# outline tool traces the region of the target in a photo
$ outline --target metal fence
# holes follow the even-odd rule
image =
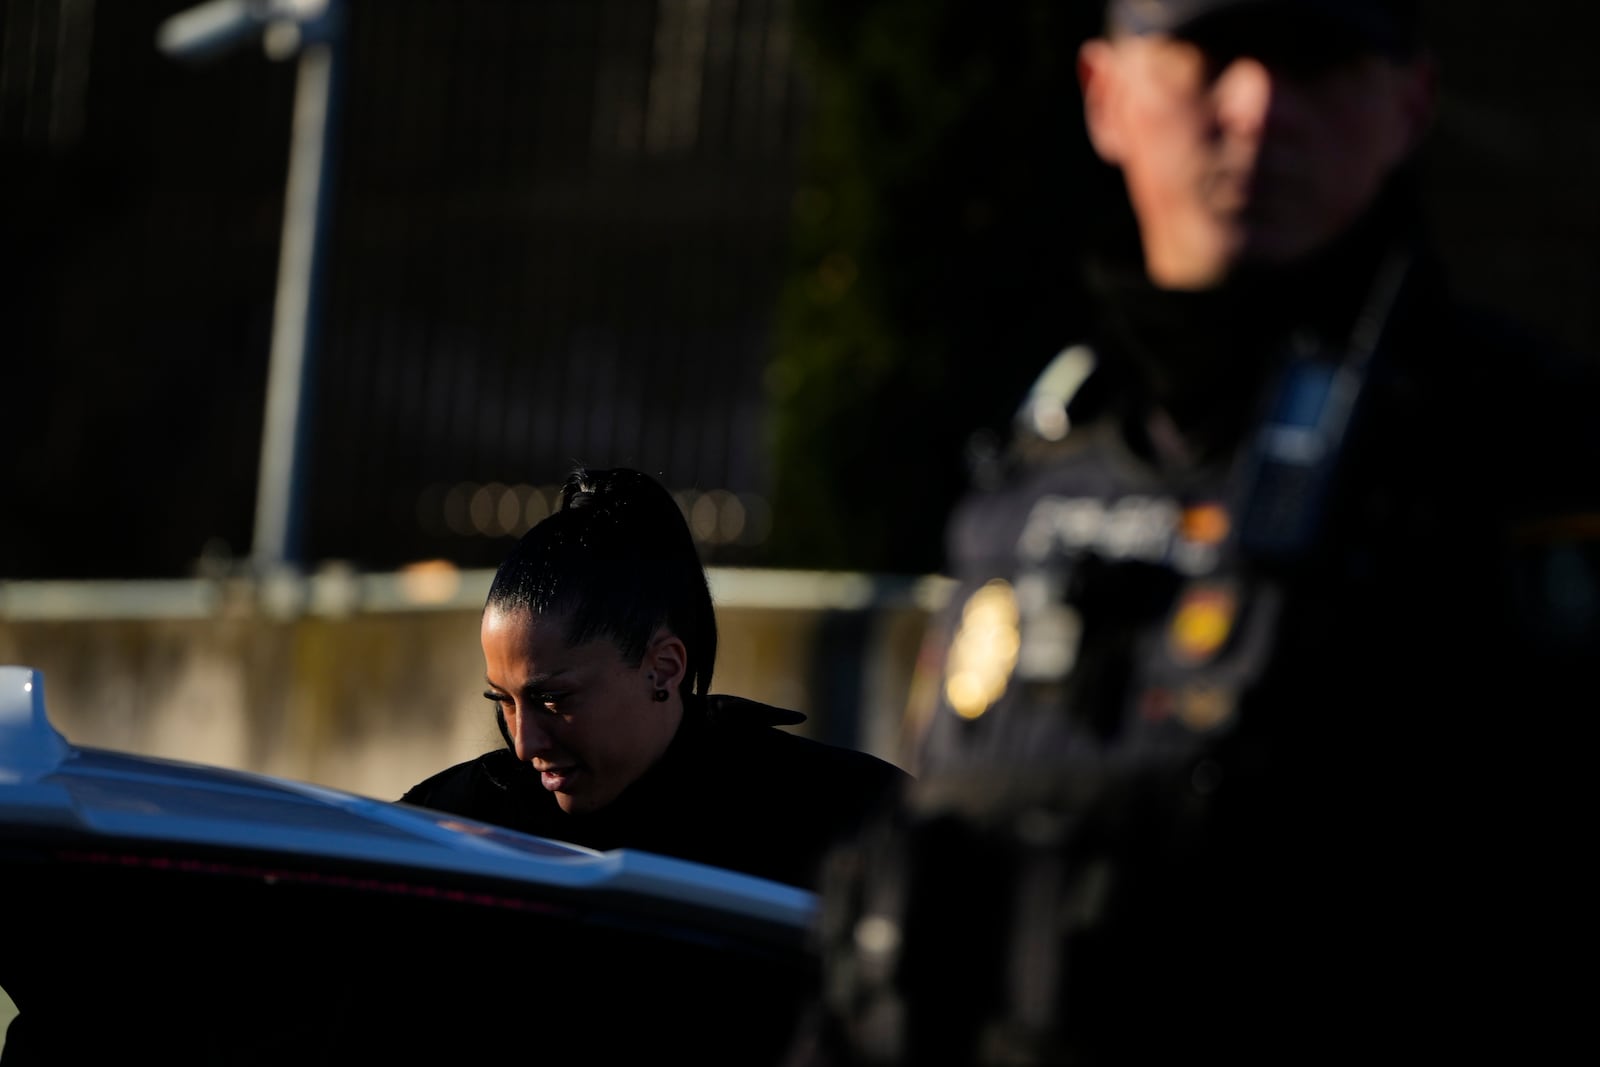
[[[332,146],[315,361],[308,365],[304,557],[380,569],[435,556],[473,567],[498,561],[512,535],[539,517],[572,462],[635,465],[655,472],[679,494],[714,563],[758,561],[765,520],[762,379],[773,303],[783,269],[796,137],[806,108],[786,0],[348,0],[343,79]],[[12,261],[30,265],[5,286],[3,340],[17,395],[31,400],[5,431],[15,460],[0,537],[1,571],[13,577],[178,575],[225,564],[249,552],[294,91],[293,68],[252,48],[186,65],[156,51],[156,27],[190,4],[149,0],[6,0],[0,56],[0,188]]]
[[[438,556],[468,568],[497,562],[511,534],[544,513],[552,488],[573,461],[644,466],[678,490],[713,563],[765,565],[764,374],[775,295],[783,272],[797,149],[810,104],[791,0],[343,0],[349,17],[311,395],[304,557],[380,570]],[[225,570],[251,549],[295,88],[295,66],[246,47],[207,63],[178,63],[154,46],[158,25],[199,0],[0,0],[0,358],[7,406],[0,422],[0,578],[172,577]],[[1590,44],[1600,5],[1530,0],[1512,14],[1490,0],[1428,0],[1446,92],[1425,174],[1446,259],[1466,292],[1528,318],[1567,344],[1593,351],[1600,328],[1594,180],[1600,164]]]

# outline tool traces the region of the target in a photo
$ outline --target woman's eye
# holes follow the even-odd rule
[[[569,695],[565,693],[531,693],[525,700],[524,707],[528,710],[541,709],[549,713],[559,713],[562,702],[566,701]],[[517,710],[516,701],[509,695],[492,691],[487,691],[482,694],[484,698],[494,704],[506,715],[514,714]]]

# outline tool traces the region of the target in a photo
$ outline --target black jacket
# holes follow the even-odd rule
[[[905,959],[892,990],[908,1064],[938,1055],[974,1061],[984,1033],[1004,1033],[1048,1063],[1139,1063],[1212,1054],[1229,1062],[1279,1061],[1316,1051],[1465,1052],[1509,1038],[1533,1048],[1566,988],[1545,954],[1586,924],[1577,843],[1587,835],[1586,760],[1600,664],[1600,398],[1593,365],[1565,358],[1505,323],[1457,305],[1420,237],[1390,201],[1319,261],[1203,294],[1155,291],[1130,273],[1097,276],[1101,328],[1036,387],[1011,452],[986,469],[949,524],[949,563],[957,586],[923,661],[934,671],[903,838],[863,857],[866,884],[840,893],[875,900],[877,884],[904,894]],[[1302,493],[1311,482],[1257,480],[1259,449],[1306,442],[1265,431],[1279,373],[1301,353],[1344,364],[1378,338],[1324,494]],[[942,992],[952,982],[998,990],[993,999],[956,1004]],[[1250,520],[1306,516],[1308,536],[1291,545],[1275,538],[1288,524]],[[988,856],[975,869],[934,865],[940,850]],[[985,928],[956,943],[946,933],[957,920]],[[1147,419],[1157,405],[1175,417],[1164,432]],[[870,1017],[871,990],[847,991]]]
[[[443,770],[408,790],[402,801],[596,849],[639,849],[731,869],[809,889],[816,889],[822,861],[830,846],[895,798],[911,777],[894,765],[866,753],[817,741],[777,727],[803,723],[805,716],[734,696],[715,695],[687,700],[681,726],[663,757],[616,800],[597,812],[578,815],[563,812],[532,768],[504,747]]]

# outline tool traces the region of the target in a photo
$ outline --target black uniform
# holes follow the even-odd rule
[[[1023,406],[1010,452],[981,476],[950,524],[949,555],[957,586],[922,663],[931,702],[914,712],[921,739],[911,804],[838,860],[824,897],[831,966],[817,1063],[1005,1063],[1290,1062],[1329,1053],[1435,1054],[1511,1038],[1526,1053],[1549,1033],[1550,997],[1564,987],[1544,952],[1576,934],[1571,885],[1579,863],[1578,763],[1600,666],[1600,487],[1594,374],[1451,302],[1402,199],[1392,195],[1318,261],[1202,293],[1154,291],[1137,271],[1100,268],[1092,275],[1106,316],[1096,337],[1059,355]]]
[[[910,778],[903,770],[870,754],[813,740],[778,728],[803,723],[805,715],[736,697],[713,695],[687,700],[682,724],[662,759],[612,803],[593,813],[567,814],[540,782],[538,774],[509,749],[496,750],[439,772],[405,792],[402,801],[596,849],[634,848],[727,868],[813,890],[822,858],[832,843],[856,830],[870,814],[887,805]]]

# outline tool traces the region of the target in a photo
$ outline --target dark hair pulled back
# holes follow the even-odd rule
[[[484,609],[527,610],[541,616],[565,617],[567,643],[577,645],[599,637],[611,639],[630,666],[639,664],[656,629],[666,625],[683,641],[688,659],[682,693],[708,693],[716,656],[717,630],[705,569],[681,508],[665,486],[645,473],[628,468],[590,469],[579,465],[565,479],[558,509],[526,532],[495,574]]]

